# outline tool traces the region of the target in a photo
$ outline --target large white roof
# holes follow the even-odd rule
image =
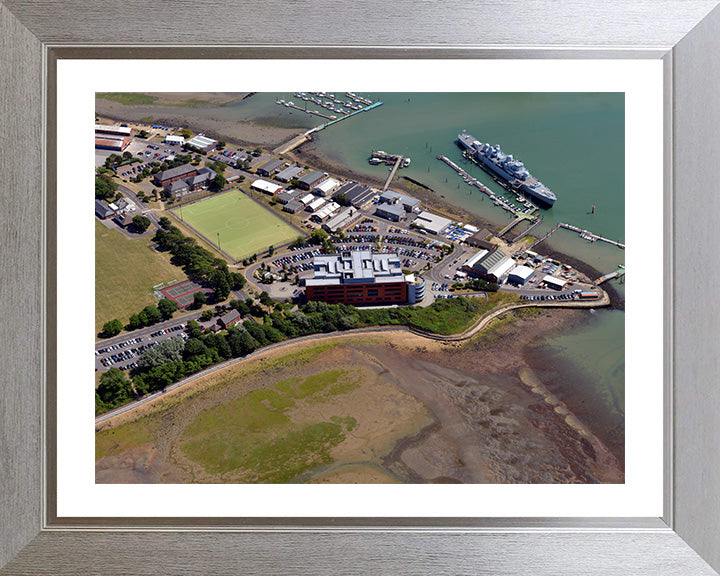
[[[335,188],[339,183],[339,181],[333,178],[329,178],[315,187],[316,190],[321,190],[324,194]]]
[[[282,186],[260,179],[253,181],[252,187],[258,190],[274,194],[283,188]]]
[[[419,225],[421,225],[426,229],[437,234],[441,233],[444,229],[452,223],[452,221],[441,216],[433,214],[424,210],[418,216],[414,222]]]
[[[511,271],[510,275],[520,278],[524,281],[528,280],[532,276],[535,271],[531,268],[526,266],[521,265],[516,267]]]
[[[562,287],[567,283],[567,281],[559,278],[548,275],[546,275],[543,279],[543,281],[549,284],[552,284],[557,286]]]

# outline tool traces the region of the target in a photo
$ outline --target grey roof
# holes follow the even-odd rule
[[[155,178],[160,181],[188,174],[192,172],[197,171],[196,167],[189,164],[178,166],[156,174]]]
[[[413,197],[398,193],[391,190],[389,190],[381,195],[380,200],[383,202],[391,202],[397,199],[402,204],[411,208],[416,206],[420,204],[420,200]]]
[[[284,162],[278,159],[272,159],[260,166],[257,170],[262,171],[269,173],[274,171],[278,169],[285,164]]]
[[[305,192],[300,190],[294,189],[289,191],[285,190],[279,193],[276,198],[280,203],[285,204],[293,200]]]
[[[322,172],[317,170],[313,170],[301,178],[300,177],[299,182],[304,184],[311,185],[315,184],[319,179],[323,178],[327,175]]]
[[[183,180],[175,180],[166,186],[166,190],[173,192],[184,189],[188,189],[188,183]]]
[[[303,168],[296,166],[290,166],[277,174],[275,178],[280,181],[287,182],[298,176],[303,172]]]
[[[284,208],[283,209],[283,210],[291,212],[296,212],[302,209],[304,206],[302,203],[296,200],[291,200],[293,201],[288,202]]]
[[[404,278],[399,257],[395,254],[376,254],[371,251],[353,251],[339,254],[318,256],[313,259],[314,277],[306,280],[306,285],[349,284],[356,283],[372,283],[395,282]]]
[[[212,179],[207,173],[203,173],[185,180],[189,185],[194,186],[201,184]]]
[[[477,262],[473,267],[474,268],[483,272],[486,273],[495,265],[507,258],[507,257],[503,251],[499,249],[496,249]]]
[[[384,217],[387,215],[393,215],[402,218],[406,214],[405,210],[402,206],[398,205],[389,205],[385,204],[377,207],[376,214],[379,216]]]
[[[226,325],[236,319],[240,318],[240,313],[235,309],[229,311],[223,315],[219,318],[220,322]]]
[[[207,167],[203,167],[198,170],[199,175],[200,174],[208,174],[209,179],[214,179],[217,174],[215,171]]]
[[[102,218],[105,218],[115,213],[115,212],[102,202],[99,200],[95,200],[95,213]]]
[[[333,194],[334,199],[340,194],[344,194],[347,201],[354,206],[359,206],[369,201],[373,197],[374,193],[370,187],[366,185],[362,185],[355,182],[349,182],[341,187],[338,191]]]

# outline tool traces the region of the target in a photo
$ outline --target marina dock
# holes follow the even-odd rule
[[[461,176],[466,183],[475,187],[489,197],[494,203],[512,214],[517,218],[535,220],[539,217],[534,213],[538,208],[529,201],[519,196],[519,201],[525,206],[524,210],[519,209],[515,206],[509,203],[506,198],[495,194],[488,188],[444,155],[438,155],[437,158],[446,164]],[[518,222],[514,222],[508,229],[509,229]]]
[[[351,117],[357,114],[377,108],[383,104],[380,100],[379,102],[372,103],[366,107],[356,109],[351,112],[343,112],[343,115],[339,118],[332,119],[325,123],[309,130],[304,133],[297,136],[273,150],[273,154],[284,154],[296,148],[306,141],[310,140],[313,133],[318,132],[336,123]],[[305,110],[291,102],[287,103],[280,100],[275,103],[300,110]],[[308,112],[325,118],[333,118],[332,116],[328,116],[321,112],[308,110]]]
[[[542,242],[552,235],[558,229],[563,228],[578,233],[580,237],[591,242],[602,241],[618,247],[621,249],[625,249],[625,245],[617,241],[611,240],[595,234],[589,231],[570,224],[562,223],[558,223],[549,231],[545,235],[534,242],[527,248],[529,249]]]
[[[397,171],[405,159],[401,156],[398,156],[396,161],[388,176],[383,188],[383,192],[387,191],[390,184]]]

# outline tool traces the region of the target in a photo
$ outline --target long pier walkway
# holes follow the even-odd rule
[[[591,242],[602,241],[618,247],[621,249],[625,249],[625,245],[619,242],[602,237],[584,229],[582,229],[576,226],[564,223],[558,223],[549,231],[543,236],[531,244],[528,248],[529,249],[542,242],[554,233],[557,229],[562,228],[576,232],[583,238]]]
[[[403,156],[398,156],[398,157],[392,169],[391,170],[383,188],[383,192],[387,191],[388,188],[397,171],[404,160]]]
[[[523,238],[528,235],[537,227],[542,224],[543,220],[542,215],[538,220],[529,227],[523,232],[514,238],[512,242],[513,244],[517,242]]]

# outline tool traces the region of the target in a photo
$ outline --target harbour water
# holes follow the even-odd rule
[[[561,221],[617,241],[625,242],[625,136],[624,95],[620,93],[358,93],[384,105],[339,123],[313,136],[321,155],[358,173],[385,178],[388,167],[368,165],[367,159],[374,148],[412,158],[412,164],[398,173],[428,185],[445,200],[502,227],[511,220],[511,215],[495,206],[477,190],[463,182],[453,170],[435,157],[444,154],[495,192],[504,192],[484,171],[464,159],[454,140],[463,129],[481,141],[500,145],[505,153],[523,161],[530,172],[558,196],[553,207],[542,212],[545,221],[532,235],[539,236]],[[597,310],[587,323],[555,340],[543,343],[538,350],[555,357],[564,374],[574,373],[576,406],[592,403],[606,419],[624,418],[624,312]],[[192,112],[229,120],[241,118],[265,125],[308,129],[324,122],[321,118],[275,104],[276,99],[294,100],[292,94],[263,93],[227,106]],[[601,242],[590,243],[575,233],[560,229],[551,236],[550,244],[557,250],[588,263],[602,273],[611,272],[624,262],[624,251]],[[623,286],[614,280],[612,285],[623,295]]]

